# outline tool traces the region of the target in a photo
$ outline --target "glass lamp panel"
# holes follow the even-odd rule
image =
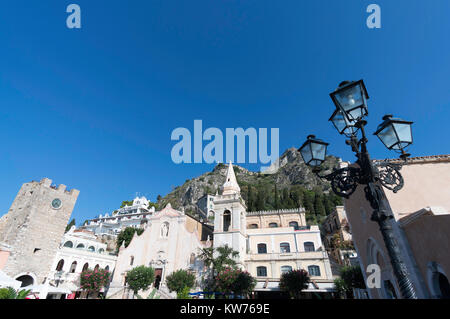
[[[397,137],[394,130],[392,125],[390,124],[389,124],[378,133],[377,135],[383,143],[388,149],[390,149],[398,142]]]
[[[345,134],[350,135],[356,132],[356,127],[353,126],[354,122],[355,121],[348,121],[348,119],[343,115],[342,111],[337,111],[333,117],[332,116],[332,121],[334,125],[340,134]]]
[[[305,163],[308,165],[312,158],[311,146],[311,143],[307,143],[300,151],[302,156]]]
[[[315,166],[319,166],[321,165],[323,161],[316,160],[312,160],[309,164],[309,165],[314,167]]]
[[[315,142],[311,143],[312,156],[314,160],[324,161],[325,160],[326,152],[326,145],[321,143],[313,143]]]
[[[332,119],[332,121],[339,133],[342,133],[345,129],[346,125],[346,121],[347,122],[345,118],[342,114],[342,112],[338,112]]]
[[[356,120],[359,118],[361,118],[366,115],[364,111],[363,105],[361,105],[361,106],[347,112],[350,121],[351,120]]]
[[[351,110],[360,105],[362,105],[364,101],[362,96],[361,91],[360,85],[355,85],[347,88],[335,94],[336,99],[340,105],[343,110],[347,111]]]
[[[398,136],[400,142],[410,144],[412,143],[412,139],[411,126],[409,123],[394,123],[393,125],[395,129]]]

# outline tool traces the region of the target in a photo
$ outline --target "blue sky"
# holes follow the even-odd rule
[[[1,1],[0,18],[0,134],[3,150],[0,154],[0,215],[7,212],[22,183],[47,177],[81,191],[73,216],[80,223],[90,217],[116,209],[122,201],[133,198],[137,192],[153,200],[171,191],[172,187],[212,169],[212,164],[174,164],[169,154],[175,142],[170,140],[171,131],[178,127],[193,128],[194,119],[202,119],[204,127],[231,128],[280,128],[280,151],[301,145],[310,132],[332,143],[328,152],[352,161],[353,156],[328,121],[333,109],[329,94],[343,80],[364,79],[370,96],[368,132],[374,132],[384,114],[389,113],[414,121],[414,144],[409,151],[415,156],[449,153],[450,76],[450,2],[446,0],[422,1],[265,1],[261,0],[119,1],[102,0],[44,1]],[[78,3],[82,10],[82,30],[71,30],[66,27],[66,6],[71,3]],[[366,7],[371,3],[379,4],[382,11],[382,29],[371,30],[366,27]],[[369,145],[373,158],[393,157],[375,137]]]

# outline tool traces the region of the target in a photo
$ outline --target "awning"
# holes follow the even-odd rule
[[[18,289],[21,287],[22,282],[14,279],[5,274],[4,272],[0,270],[0,288],[4,288],[11,287],[17,290]]]
[[[50,285],[42,284],[40,285],[31,285],[23,288],[23,289],[30,290],[35,293],[41,293],[47,290],[47,294],[70,294],[73,292],[72,291],[66,288],[62,287],[55,287]]]

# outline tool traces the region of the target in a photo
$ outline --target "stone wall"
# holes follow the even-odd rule
[[[14,278],[24,275],[29,275],[35,280],[34,284],[41,284],[49,271],[69,219],[79,194],[79,190],[66,191],[66,185],[52,186],[50,179],[45,178],[40,182],[32,182],[23,184],[9,211],[0,221],[0,242],[10,247],[11,253],[3,269],[5,273]],[[59,199],[61,204],[55,203],[56,208],[51,204],[55,199]]]

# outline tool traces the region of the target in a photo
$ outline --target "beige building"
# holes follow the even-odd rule
[[[53,259],[59,247],[60,242],[80,191],[74,189],[67,191],[65,185],[53,186],[50,179],[44,178],[39,182],[35,181],[23,184],[14,201],[8,213],[0,218],[0,268],[9,276],[22,282],[22,286],[36,285],[43,283],[51,267]]]
[[[279,288],[281,273],[296,269],[304,269],[308,271],[312,280],[310,286],[304,291],[305,295],[331,293],[333,289],[333,279],[327,253],[322,244],[319,226],[307,226],[305,218],[305,212],[303,208],[290,210],[251,212],[246,212],[245,202],[240,195],[240,189],[235,176],[233,168],[230,162],[222,195],[214,196],[214,247],[227,245],[239,252],[238,264],[258,280],[255,290],[258,297],[276,297],[282,295]]]
[[[408,159],[408,163],[402,167],[401,172],[404,179],[404,187],[396,193],[384,189],[390,209],[393,214],[392,225],[413,284],[419,298],[450,298],[450,287],[449,283],[450,271],[450,155],[419,157]],[[353,239],[360,261],[362,269],[367,269],[368,264],[379,264],[381,271],[381,285],[377,288],[368,289],[370,298],[400,298],[400,292],[392,270],[389,257],[380,231],[376,222],[371,221],[372,210],[364,195],[363,187],[358,186],[357,190],[345,203],[346,212],[351,226]]]
[[[344,206],[337,206],[326,218],[322,224],[322,230],[325,246],[332,260],[341,266],[346,266],[358,263],[356,251],[354,250],[351,232]]]

